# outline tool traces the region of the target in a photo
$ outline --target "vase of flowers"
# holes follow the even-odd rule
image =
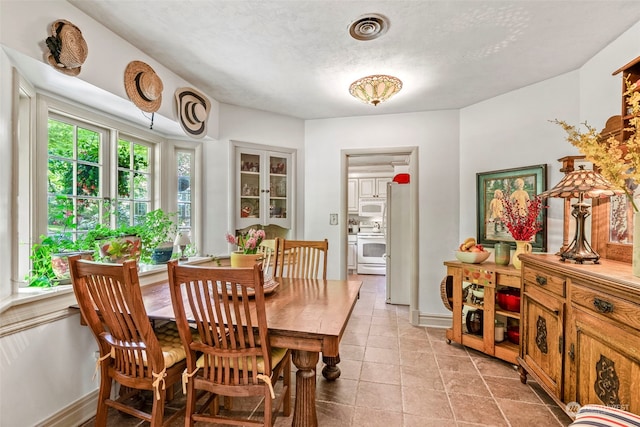
[[[237,246],[237,250],[231,253],[230,257],[231,267],[240,268],[253,267],[258,261],[262,255],[258,250],[260,244],[266,236],[264,230],[259,229],[257,230],[252,228],[247,233],[241,233],[236,236],[229,233],[226,234],[226,238],[227,242]]]
[[[521,268],[521,262],[518,256],[523,253],[530,253],[532,249],[531,241],[542,228],[542,224],[538,217],[543,208],[547,208],[542,203],[541,197],[537,195],[530,199],[525,201],[524,205],[518,199],[507,197],[502,200],[504,209],[502,221],[516,242],[516,249],[513,256],[512,262],[515,268]]]
[[[627,201],[625,211],[633,210],[634,214],[633,224],[626,223],[626,234],[633,237],[632,265],[634,275],[640,278],[640,232],[636,229],[640,226],[639,209],[633,195],[640,184],[640,82],[630,82],[627,78],[625,82],[626,88],[625,94],[628,110],[627,114],[631,116],[628,127],[624,129],[628,134],[628,138],[623,141],[618,140],[615,136],[602,135],[586,123],[581,124],[588,130],[582,133],[578,127],[570,125],[563,121],[556,120],[552,121],[561,126],[567,134],[567,141],[577,148],[585,156],[586,160],[592,162],[602,176],[612,184],[625,192]]]

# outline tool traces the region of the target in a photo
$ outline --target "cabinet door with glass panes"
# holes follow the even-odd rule
[[[244,228],[253,225],[277,225],[284,228],[291,228],[291,154],[272,151],[265,151],[238,147],[236,153],[236,166],[238,173],[236,183],[236,216],[237,228]]]

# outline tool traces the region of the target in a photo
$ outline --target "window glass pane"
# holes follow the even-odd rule
[[[118,198],[129,198],[131,195],[131,178],[130,180],[131,173],[127,171],[118,170]]]
[[[149,147],[143,145],[135,144],[134,147],[134,169],[141,172],[147,172],[149,163]]]
[[[77,209],[77,227],[78,231],[85,231],[93,229],[100,223],[100,206],[101,204],[99,200],[87,199],[79,199]]]
[[[54,194],[60,194],[69,195],[73,194],[73,162],[68,161],[49,159],[48,164],[48,192]]]
[[[118,142],[118,167],[125,168],[131,168],[130,144],[128,141],[120,140]]]
[[[78,131],[78,159],[81,160],[98,164],[100,156],[100,134],[97,132],[80,128]]]
[[[134,200],[145,200],[149,199],[149,186],[148,184],[149,180],[149,176],[146,174],[134,173]]]
[[[115,213],[116,217],[116,227],[126,226],[127,225],[131,225],[131,206],[132,206],[131,202],[126,201],[117,203],[117,208]]]
[[[49,156],[64,157],[69,159],[73,158],[74,130],[74,126],[66,123],[50,119],[48,122],[48,152]]]
[[[73,199],[62,196],[50,196],[48,206],[48,234],[52,235],[71,232],[74,217],[73,212]]]
[[[135,202],[134,205],[134,224],[140,224],[142,221],[142,217],[148,212],[149,208],[149,204],[147,203]]]
[[[191,220],[192,184],[192,174],[193,152],[179,151],[176,153],[177,163],[177,176],[178,180],[177,185],[178,192],[177,199],[178,214],[177,221],[179,228],[184,229],[190,229],[192,225]]]
[[[100,194],[99,187],[100,170],[98,166],[82,164],[78,164],[77,180],[77,195],[93,196],[97,196]]]

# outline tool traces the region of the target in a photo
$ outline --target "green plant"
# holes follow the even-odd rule
[[[173,240],[177,231],[177,222],[176,224],[177,213],[168,213],[161,209],[157,209],[147,213],[137,227],[137,235],[141,238],[142,250],[141,261],[145,263],[151,263],[153,250],[164,245],[173,246]]]

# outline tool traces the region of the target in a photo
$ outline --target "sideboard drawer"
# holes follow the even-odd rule
[[[528,284],[555,294],[562,297],[565,297],[565,286],[566,280],[562,277],[554,276],[548,272],[544,272],[524,265],[523,268],[523,279]]]
[[[638,304],[619,298],[609,295],[604,295],[600,292],[574,282],[572,284],[571,298],[572,302],[581,306],[590,311],[607,317],[629,326],[636,330],[640,330],[640,318],[638,315]]]

